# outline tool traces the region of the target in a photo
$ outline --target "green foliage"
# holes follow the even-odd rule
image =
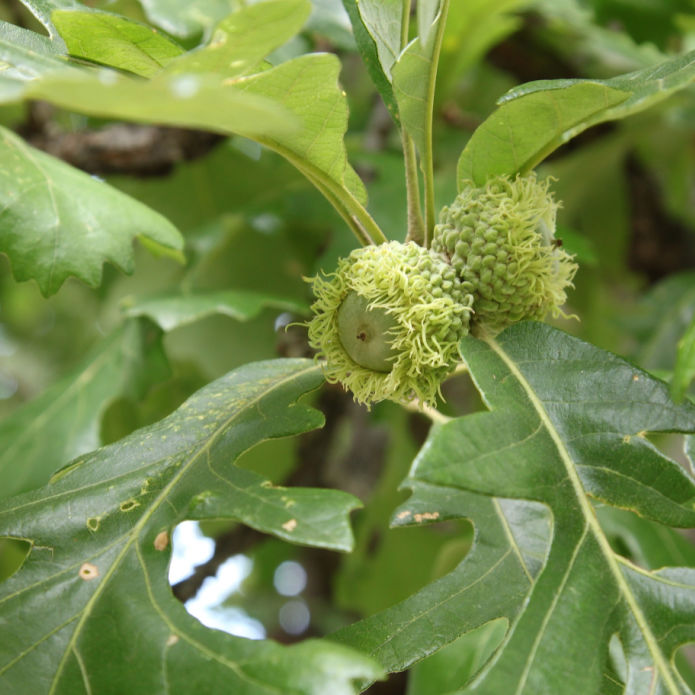
[[[182,52],[181,48],[150,28],[122,17],[100,13],[56,10],[51,16],[52,21],[65,42],[70,55],[122,69],[144,77],[151,77]]]
[[[458,166],[459,181],[472,180],[481,186],[491,175],[529,172],[558,147],[591,126],[604,121],[623,118],[667,98],[672,93],[695,81],[695,51],[663,62],[659,65],[607,80],[569,80],[540,81],[516,88],[501,98],[499,108],[473,136],[462,153]]]
[[[147,207],[125,196],[102,182],[72,168],[60,161],[32,148],[8,130],[2,129],[0,133],[0,153],[5,164],[0,175],[0,204],[9,211],[0,222],[1,249],[12,259],[14,275],[19,280],[35,279],[44,295],[55,294],[68,276],[74,275],[94,287],[101,284],[103,261],[109,261],[127,273],[133,270],[132,240],[137,236],[161,251],[179,252],[182,247],[181,235],[165,218]]]
[[[295,403],[299,395],[321,383],[320,369],[309,361],[282,360],[248,365],[206,386],[169,417],[114,444],[81,457],[57,473],[47,486],[4,502],[0,510],[4,533],[33,543],[20,573],[3,584],[0,599],[4,618],[16,624],[13,643],[3,647],[2,676],[7,687],[21,690],[30,678],[41,678],[53,692],[73,693],[87,685],[98,691],[110,689],[114,673],[128,673],[127,662],[135,656],[145,671],[133,673],[132,691],[145,693],[164,688],[169,680],[179,680],[188,669],[196,673],[197,686],[209,691],[221,678],[237,692],[273,692],[290,677],[297,692],[312,693],[331,688],[348,694],[351,678],[378,677],[380,669],[365,657],[321,643],[307,643],[287,651],[271,643],[250,642],[206,630],[187,614],[169,591],[165,575],[170,527],[182,518],[233,518],[293,542],[345,550],[352,544],[347,514],[359,502],[340,491],[278,488],[260,476],[231,465],[243,451],[265,438],[291,435],[321,425],[321,414]],[[52,609],[50,620],[15,623],[28,608],[40,615],[47,590],[65,592],[71,597]],[[114,638],[121,646],[105,670],[101,648],[112,648]],[[292,671],[295,659],[304,665],[303,675]],[[78,554],[66,549],[66,543],[78,543]]]
[[[0,8],[0,626],[0,693],[133,693],[357,694],[391,673],[408,670],[405,695],[625,695],[694,693],[695,672],[683,649],[695,640],[695,546],[687,530],[695,527],[695,212],[693,20],[688,4],[561,0],[464,2],[377,0],[175,0],[24,0]],[[496,271],[513,276],[515,300],[539,291],[544,275],[563,271],[558,258],[580,266],[552,325],[515,318],[499,335],[473,330],[486,308],[457,294],[458,272],[493,252],[462,246],[471,206],[436,217],[461,186],[532,173],[537,166],[547,204],[539,230],[546,256],[539,270],[536,221],[519,257],[523,272],[496,255]],[[220,598],[217,613],[262,621],[267,638],[252,640],[206,626],[188,613],[222,577],[226,558],[243,555],[252,569],[239,588]],[[181,552],[174,529],[187,519],[215,540],[216,556],[172,589],[167,573]],[[403,367],[409,383],[367,411],[358,368],[390,379],[395,345],[411,357]],[[492,202],[476,222],[476,232],[497,250],[519,232],[511,212]],[[356,301],[359,321],[367,315],[395,340],[369,354],[349,314]],[[309,576],[296,595],[281,589],[277,574],[288,560],[302,565]],[[371,258],[345,297],[346,259]],[[499,305],[498,288],[476,264],[478,292]],[[384,260],[388,248],[411,249],[413,262]],[[339,352],[342,382],[356,386],[352,395],[333,384]],[[379,288],[367,312],[354,292]],[[313,344],[333,363],[309,359]],[[286,618],[308,613],[308,627]]]
[[[250,291],[241,291],[225,290],[225,291],[177,295],[169,295],[144,298],[126,307],[125,313],[130,316],[147,316],[157,323],[165,332],[175,328],[192,323],[212,314],[223,314],[240,321],[256,318],[264,307],[272,307],[300,313],[306,311],[306,306],[290,300]]]
[[[148,385],[165,377],[167,373],[165,358],[161,352],[158,332],[144,322],[130,321],[112,333],[83,363],[35,399],[18,409],[0,422],[0,437],[8,444],[0,455],[0,483],[5,495],[12,495],[44,484],[53,472],[66,462],[99,446],[100,442],[99,432],[102,415],[110,402],[120,396],[127,395],[136,400],[143,397]]]

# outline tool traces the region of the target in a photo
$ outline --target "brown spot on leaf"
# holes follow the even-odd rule
[[[81,579],[88,581],[96,578],[100,575],[98,569],[93,563],[84,562],[80,568],[78,573]]]
[[[155,537],[154,544],[154,548],[158,551],[162,551],[166,549],[169,543],[169,536],[166,531],[162,531]]]

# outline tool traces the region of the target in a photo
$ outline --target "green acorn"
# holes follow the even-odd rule
[[[477,335],[494,335],[509,324],[525,319],[543,319],[549,312],[556,316],[563,314],[560,308],[566,301],[566,288],[570,285],[577,268],[571,256],[561,248],[554,236],[557,205],[548,189],[549,181],[537,181],[535,174],[513,179],[503,176],[491,179],[484,187],[466,186],[451,205],[442,209],[439,222],[434,231],[432,250],[445,256],[458,273],[465,291],[474,294],[474,315],[471,319],[471,331]]]
[[[339,382],[352,391],[356,400],[368,404],[386,399],[406,402],[414,397],[427,404],[433,404],[441,382],[458,362],[458,340],[468,333],[472,296],[464,290],[456,271],[439,256],[411,242],[405,244],[391,242],[386,244],[355,249],[346,259],[341,259],[335,272],[310,279],[316,300],[312,306],[314,316],[308,325],[309,342],[326,361],[325,372],[328,381]]]

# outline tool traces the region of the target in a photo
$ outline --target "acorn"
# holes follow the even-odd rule
[[[439,223],[434,230],[432,250],[443,255],[457,271],[464,291],[472,294],[475,313],[471,319],[471,332],[477,336],[494,335],[510,324],[525,319],[543,319],[550,312],[553,316],[564,315],[561,308],[566,300],[566,288],[570,285],[578,266],[555,238],[555,222],[558,205],[550,194],[548,179],[540,181],[533,174],[512,179],[504,175],[493,178],[480,188],[468,181],[451,205],[442,209]]]
[[[353,393],[355,400],[367,404],[387,399],[403,402],[416,398],[426,404],[434,404],[441,382],[451,371],[459,359],[458,342],[468,332],[473,296],[465,291],[455,269],[438,255],[414,243],[391,242],[377,246],[372,245],[354,250],[347,258],[339,261],[336,271],[309,279],[316,299],[312,307],[314,316],[308,325],[309,344],[318,351],[317,357],[325,359],[325,373],[328,381],[341,383]]]

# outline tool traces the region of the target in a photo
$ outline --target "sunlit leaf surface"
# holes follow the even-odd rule
[[[499,106],[474,133],[461,155],[458,165],[459,186],[468,180],[480,185],[493,175],[527,173],[554,150],[587,128],[605,121],[621,119],[649,107],[693,83],[695,79],[695,50],[684,55],[669,59],[655,66],[606,80],[584,79],[535,81],[514,88],[500,99]]]

